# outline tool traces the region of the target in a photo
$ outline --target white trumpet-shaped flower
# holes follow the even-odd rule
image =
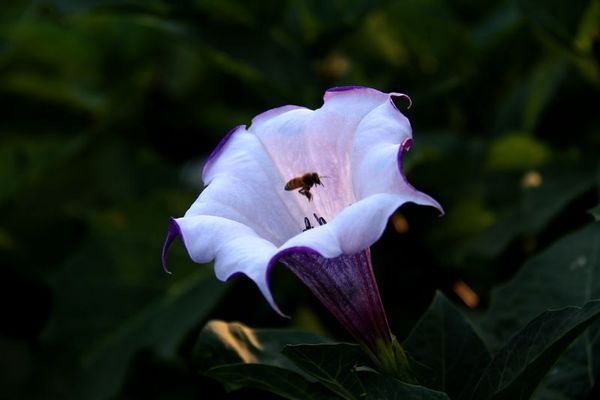
[[[397,93],[385,93],[366,87],[338,87],[325,92],[323,107],[315,110],[296,106],[285,106],[267,111],[255,117],[249,127],[239,126],[229,132],[209,157],[202,173],[206,187],[183,217],[172,220],[163,252],[163,264],[166,269],[166,254],[172,241],[179,235],[191,257],[197,263],[214,262],[215,274],[223,281],[236,274],[244,274],[253,280],[273,308],[280,313],[269,288],[269,272],[278,260],[291,269],[313,292],[354,336],[375,354],[382,340],[386,345],[392,340],[371,268],[369,248],[382,234],[390,215],[403,204],[408,202],[442,208],[435,200],[411,186],[402,174],[402,156],[413,140],[409,120],[394,106],[393,97],[408,97]],[[317,173],[319,184],[303,175]]]

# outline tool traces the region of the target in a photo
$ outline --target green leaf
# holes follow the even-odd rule
[[[368,372],[360,375],[361,380],[366,388],[367,394],[366,400],[449,400],[449,397],[444,393],[436,391],[420,386],[409,384],[380,374]]]
[[[496,348],[540,313],[549,308],[559,308],[571,305],[582,305],[591,300],[600,298],[600,224],[593,223],[561,239],[543,252],[527,261],[516,276],[509,282],[495,289],[492,294],[491,303],[481,322],[484,331],[490,333],[487,338],[492,347]]]
[[[544,252],[528,261],[512,281],[496,289],[493,293],[491,304],[481,323],[488,343],[495,349],[536,315],[548,308],[559,308],[569,305],[582,305],[594,299],[600,299],[600,224],[593,223],[560,240]],[[600,337],[591,333],[600,330],[600,322],[595,322],[589,331],[584,333],[561,359],[543,383],[544,390],[568,398],[583,398],[594,384],[594,379],[599,374],[600,356]]]
[[[227,322],[216,320],[212,320],[203,328],[198,337],[194,351],[194,363],[202,372],[219,365],[229,364],[246,363],[270,365],[281,367],[301,373],[299,369],[289,360],[280,353],[286,345],[296,343],[308,344],[327,343],[327,339],[311,333],[293,330],[273,329],[253,329],[237,322]]]
[[[600,301],[593,301],[588,303],[583,307],[568,307],[558,310],[546,311],[532,321],[522,330],[515,335],[494,357],[492,361],[483,372],[473,390],[472,395],[468,398],[480,400],[489,399],[509,399],[514,400],[529,399],[544,376],[568,346],[574,340],[595,320],[600,316]]]
[[[359,365],[368,365],[368,361],[358,345],[341,343],[334,344],[300,345],[289,345],[284,348],[282,353],[297,365],[328,388],[345,399],[352,400],[357,400],[364,397],[365,391],[360,381],[355,373],[355,368]]]
[[[287,369],[270,365],[258,364],[233,364],[212,368],[205,372],[206,375],[215,379],[223,383],[228,390],[234,390],[243,387],[251,387],[271,392],[289,399],[300,400],[309,399],[307,400],[333,399],[338,398],[331,395],[326,389],[319,385],[308,381],[299,374]]]
[[[442,293],[438,292],[432,304],[405,341],[404,346],[411,357],[424,368],[417,368],[418,382],[430,388],[446,392],[452,398],[458,398],[463,389],[472,385],[478,377],[481,370],[490,362],[491,358],[485,345],[465,317]]]
[[[222,382],[230,391],[243,387],[251,387],[269,391],[290,399],[304,399],[335,398],[326,388],[314,382],[314,378],[304,372],[281,353],[283,348],[290,343],[318,344],[328,342],[325,338],[306,332],[276,329],[253,329],[237,322],[228,323],[223,321],[212,320],[200,332],[194,351],[194,363],[198,369],[206,375]]]

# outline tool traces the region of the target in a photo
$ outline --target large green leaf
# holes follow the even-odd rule
[[[570,305],[582,305],[591,300],[600,298],[600,223],[593,223],[561,239],[543,252],[527,261],[519,272],[512,280],[493,291],[491,303],[481,322],[484,331],[488,333],[488,339],[493,348],[497,348],[535,316],[549,308],[558,308]]]
[[[466,397],[474,400],[497,399],[525,400],[530,398],[544,376],[569,345],[593,322],[600,316],[600,300],[589,302],[583,307],[568,307],[558,310],[546,311],[532,321],[499,350],[473,387],[471,395]]]
[[[528,261],[514,279],[493,292],[491,304],[482,321],[482,328],[492,347],[496,348],[536,315],[548,308],[558,308],[570,305],[581,305],[591,300],[600,298],[600,223],[593,223],[560,240],[544,252]],[[567,398],[581,398],[590,390],[600,370],[600,338],[592,333],[600,329],[600,322],[595,322],[588,332],[584,333],[561,359],[543,384],[543,391],[552,392],[556,396],[563,396]]]
[[[420,386],[410,384],[379,374],[368,372],[360,375],[361,380],[366,388],[367,394],[366,400],[449,400],[449,397],[444,393],[436,391]]]
[[[363,397],[365,393],[363,386],[355,373],[355,368],[360,365],[365,365],[369,363],[364,354],[358,345],[339,343],[335,344],[299,345],[288,345],[283,350],[283,354],[287,357],[291,359],[294,363],[321,383],[345,399],[352,400],[357,400]]]
[[[238,322],[227,323],[223,321],[212,320],[201,331],[194,350],[194,362],[198,369],[206,375],[220,381],[230,390],[242,387],[251,387],[269,391],[290,399],[315,399],[333,397],[331,393],[299,368],[281,353],[286,345],[296,343],[311,344],[326,343],[328,339],[306,332],[278,329],[252,329]]]
[[[293,400],[319,400],[338,399],[317,383],[310,382],[297,373],[284,368],[262,364],[230,364],[209,369],[204,374],[223,383],[227,389],[234,390],[243,387],[250,387],[268,391]]]
[[[432,304],[403,344],[405,348],[411,357],[419,364],[417,370],[419,383],[430,388],[445,392],[452,398],[458,398],[463,389],[472,385],[480,372],[488,363],[491,359],[487,349],[466,318],[442,293],[438,292]]]
[[[198,336],[194,352],[194,363],[202,372],[214,367],[226,364],[248,363],[270,365],[281,367],[298,372],[302,372],[293,363],[280,353],[287,344],[307,344],[328,343],[327,339],[311,333],[301,331],[277,329],[253,329],[237,322],[228,322],[213,320],[206,324]]]

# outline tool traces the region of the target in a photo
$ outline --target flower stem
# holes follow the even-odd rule
[[[412,383],[416,383],[410,372],[409,360],[403,348],[397,340],[395,336],[392,336],[392,343],[387,343],[383,342],[378,343],[378,353],[374,354],[369,350],[366,351],[372,358],[380,372],[405,382]]]

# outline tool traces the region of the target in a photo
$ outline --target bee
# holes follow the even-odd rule
[[[285,184],[284,189],[288,191],[294,190],[300,188],[299,193],[307,197],[308,201],[311,201],[312,197],[310,190],[313,186],[318,185],[323,185],[321,181],[321,177],[315,172],[310,172],[298,177],[296,177],[290,180]]]

